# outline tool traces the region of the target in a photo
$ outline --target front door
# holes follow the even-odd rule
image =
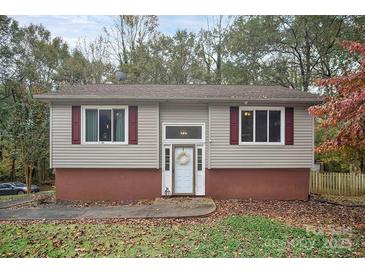
[[[195,164],[194,145],[173,145],[173,162],[174,160],[173,167],[174,167],[173,172],[174,175],[173,180],[173,195],[194,195],[194,168]]]

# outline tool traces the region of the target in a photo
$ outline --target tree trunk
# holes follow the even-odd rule
[[[307,21],[305,21],[305,63],[306,61],[305,68],[305,72],[303,80],[303,91],[307,92],[309,88],[309,84],[311,72],[311,52],[310,54],[311,48],[311,44],[307,27]]]
[[[32,172],[33,168],[27,163],[24,163],[24,168],[25,178],[27,189],[27,193],[29,194],[31,193],[32,177]]]
[[[27,193],[30,194],[31,192],[32,180],[33,176],[33,172],[34,168],[31,166],[29,166],[29,176],[27,188]]]
[[[218,33],[219,37],[217,49],[217,63],[216,70],[217,68],[216,75],[216,82],[217,84],[221,84],[222,82],[222,73],[221,69],[222,65],[222,38],[223,34],[222,33],[222,20],[223,16],[220,16],[219,18]]]
[[[2,136],[0,136],[0,160],[3,160],[3,149],[2,140]]]
[[[222,81],[221,64],[221,47],[219,44],[218,48],[217,57],[217,63],[216,80],[216,84],[219,84],[220,85]]]
[[[15,162],[16,160],[13,156],[12,160],[11,175],[11,181],[15,181],[16,179],[16,171]]]
[[[42,161],[41,178],[42,178],[41,180],[42,184],[45,182],[46,178],[46,163],[44,159]]]
[[[29,168],[27,163],[24,163],[23,165],[25,178],[25,182],[27,187],[27,193],[28,191],[28,187],[29,181],[28,170]]]
[[[42,160],[38,160],[37,163],[36,167],[34,169],[34,173],[33,171],[34,177],[38,178],[37,179],[37,182],[40,183],[44,182],[43,181],[43,162]]]

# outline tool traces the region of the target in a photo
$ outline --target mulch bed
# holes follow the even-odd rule
[[[352,207],[329,204],[312,199],[309,201],[266,201],[244,200],[225,200],[215,201],[218,210],[207,217],[203,217],[172,219],[123,219],[89,220],[51,221],[0,221],[0,223],[23,223],[27,224],[34,223],[50,223],[55,224],[60,223],[64,224],[83,223],[105,223],[110,224],[114,223],[129,224],[158,225],[164,224],[167,225],[183,225],[207,223],[213,222],[232,215],[257,215],[277,219],[285,223],[296,226],[308,228],[315,230],[319,228],[322,232],[324,228],[329,228],[333,230],[355,230],[365,235],[365,207]],[[72,203],[70,206],[85,206],[85,204]],[[119,205],[112,203],[98,203],[98,205]],[[96,203],[88,203],[90,207]],[[151,201],[144,201],[148,203]]]

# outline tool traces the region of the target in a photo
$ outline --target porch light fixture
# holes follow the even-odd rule
[[[248,117],[252,115],[251,112],[245,111],[244,114],[244,116]]]
[[[168,187],[166,187],[164,192],[166,196],[169,196],[170,195],[170,191]]]

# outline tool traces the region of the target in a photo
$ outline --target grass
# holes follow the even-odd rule
[[[29,196],[29,194],[20,194],[18,195],[1,195],[0,198],[0,202],[3,202],[15,200],[24,198]]]
[[[51,190],[47,191],[43,191],[35,193],[29,194],[10,195],[1,195],[0,198],[0,202],[3,202],[16,200],[32,196],[34,197],[36,195],[46,194],[50,196],[50,197],[55,195],[55,190]]]
[[[344,257],[365,256],[364,248],[361,244],[361,239],[344,235],[332,236],[310,232],[302,228],[292,227],[268,218],[251,216],[233,216],[219,221],[207,224],[178,224],[174,225],[161,223],[156,225],[134,224],[0,224],[0,257]]]

